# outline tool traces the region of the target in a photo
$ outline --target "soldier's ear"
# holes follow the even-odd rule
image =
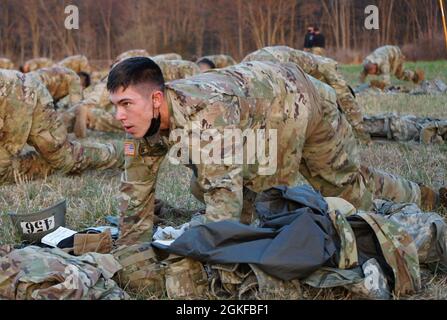
[[[160,109],[163,102],[163,92],[159,90],[156,90],[152,92],[152,100],[153,108],[158,110]]]

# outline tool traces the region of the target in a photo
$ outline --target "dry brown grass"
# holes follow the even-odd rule
[[[105,172],[87,172],[81,176],[71,176],[53,175],[44,180],[0,187],[0,244],[17,243],[18,240],[7,216],[7,212],[30,212],[52,204],[62,198],[66,198],[68,207],[67,218],[68,227],[78,230],[88,226],[105,224],[104,216],[117,214],[115,195],[120,179],[118,170]],[[447,146],[426,146],[415,143],[404,143],[382,142],[361,149],[362,160],[368,165],[401,175],[406,178],[438,187],[446,184],[447,170]],[[400,94],[389,96],[360,97],[359,100],[367,114],[394,111],[401,113],[412,113],[422,116],[447,117],[447,96],[411,96]],[[185,207],[189,209],[197,209],[202,206],[189,192],[190,169],[174,166],[165,162],[160,173],[157,185],[157,196],[176,207]],[[424,290],[409,299],[447,299],[447,276],[442,273],[423,272]],[[329,290],[319,290],[307,288],[302,292],[305,299],[352,299],[351,295],[345,289]],[[434,63],[419,63],[427,72],[427,78],[440,77],[447,82],[446,76],[447,61]],[[343,66],[342,71],[349,80],[355,84],[360,68],[356,66]],[[107,140],[122,139],[121,135],[112,135],[93,133],[90,139],[103,141]],[[144,293],[137,293],[132,296],[138,299],[152,298]]]

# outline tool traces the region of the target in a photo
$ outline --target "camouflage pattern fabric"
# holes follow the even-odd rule
[[[118,63],[126,59],[133,57],[146,57],[150,58],[156,62],[157,64],[161,61],[170,60],[182,60],[182,59],[181,55],[174,53],[169,53],[152,56],[145,50],[139,49],[134,49],[136,50],[131,50],[124,52],[118,56],[117,56],[112,65],[112,68]]]
[[[329,58],[316,55],[311,53],[298,50],[285,46],[273,46],[260,49],[246,56],[242,61],[268,61],[285,63],[286,62],[291,62],[296,64],[308,74],[312,76],[318,80],[327,84],[335,90],[338,104],[353,128],[356,135],[367,142],[369,139],[363,127],[363,115],[360,107],[356,101],[355,97],[348,85],[338,70],[338,62]]]
[[[93,86],[105,79],[108,75],[109,71],[109,69],[101,69],[103,70],[96,71],[92,71],[91,76],[91,83],[89,87],[85,89],[93,88]]]
[[[0,57],[0,69],[15,69],[14,63],[9,59],[8,58],[4,58]]]
[[[277,169],[272,175],[260,175],[258,171],[260,167],[259,163],[238,165],[195,164],[197,179],[206,207],[206,216],[209,222],[227,219],[238,219],[243,209],[243,186],[257,193],[278,185],[293,186],[297,184],[301,173],[313,187],[324,195],[344,198],[359,208],[370,209],[374,198],[384,198],[399,202],[421,202],[421,193],[418,185],[403,178],[360,165],[358,146],[350,125],[338,109],[334,90],[319,81],[318,89],[314,85],[318,80],[311,80],[297,65],[252,61],[221,69],[217,69],[188,78],[167,83],[165,92],[171,119],[171,129],[183,129],[188,136],[192,135],[193,125],[198,124],[200,130],[212,128],[219,132],[232,128],[246,129],[267,128],[277,130]],[[149,240],[153,224],[154,194],[157,174],[160,164],[173,142],[168,140],[168,132],[146,139],[130,140],[125,142],[131,152],[126,155],[125,171],[122,177],[119,199],[123,234],[119,241],[126,243]],[[222,159],[232,157],[232,150],[222,149]],[[266,147],[270,143],[266,137]],[[207,146],[204,141],[200,147]],[[323,90],[325,94],[317,94]]]
[[[399,47],[387,45],[378,48],[372,53],[365,58],[363,62],[363,66],[369,63],[377,64],[378,70],[377,75],[381,75],[383,79],[384,84],[388,86],[391,84],[391,75],[395,75],[397,79],[408,81],[414,81],[416,73],[410,70],[404,69],[404,64],[405,58],[401,51]],[[360,77],[360,82],[364,82],[368,74],[363,70]]]
[[[311,53],[315,55],[324,56],[325,56],[325,49],[320,47],[312,47],[311,49]]]
[[[437,132],[431,128],[435,128],[437,123],[441,124],[443,122],[438,119],[424,117],[426,118],[417,117],[413,115],[399,115],[396,113],[382,113],[377,115],[365,116],[364,119],[364,127],[371,137],[383,138],[396,141],[412,141],[410,140],[418,141],[420,140],[425,143],[430,143],[431,139],[436,140]]]
[[[122,53],[116,57],[112,64],[113,66],[121,61],[131,57],[150,57],[149,53],[146,50],[142,49],[132,49],[134,50],[129,50]]]
[[[182,60],[182,56],[176,53],[164,53],[166,54],[161,54],[150,57],[152,59],[157,63],[160,61],[165,60]]]
[[[29,246],[23,249],[13,250],[0,258],[0,298],[6,299],[29,300],[93,300],[104,299],[108,300],[129,299],[127,293],[118,287],[112,279],[113,275],[122,268],[120,264],[109,254],[88,253],[79,257],[72,256],[57,248],[44,248]]]
[[[79,102],[82,98],[82,90],[81,81],[78,75],[72,70],[64,67],[58,66],[54,66],[49,68],[42,68],[36,71],[28,73],[33,76],[35,76],[42,82],[50,93],[55,103],[65,97],[68,97],[69,104],[73,105]]]
[[[58,118],[53,106],[52,97],[43,84],[34,77],[16,71],[0,70],[0,184],[13,183],[19,178],[33,179],[43,177],[57,170],[67,173],[78,173],[88,169],[103,169],[122,166],[123,160],[123,152],[119,145],[92,143],[81,144],[76,141],[68,141],[66,129]],[[27,143],[36,150],[24,155],[19,155]]]
[[[183,60],[162,60],[158,61],[154,60],[160,68],[163,74],[165,81],[171,81],[186,78],[194,75],[200,73],[200,69],[194,62]]]
[[[432,121],[428,123],[424,124],[420,132],[420,142],[425,144],[440,143],[447,141],[447,120],[438,120],[436,121]]]
[[[58,62],[58,65],[72,70],[76,73],[84,72],[89,74],[93,71],[90,65],[87,57],[83,55],[73,55],[75,56],[70,56]]]
[[[188,258],[182,258],[180,261],[167,264],[165,271],[165,279],[167,296],[171,299],[182,299],[203,298],[207,296],[209,287],[208,284],[208,277],[202,264],[198,261]]]
[[[219,54],[217,55],[210,55],[204,56],[196,60],[196,63],[203,59],[207,59],[213,62],[217,69],[218,68],[224,68],[228,66],[234,65],[237,63],[236,62],[231,56],[223,54]]]
[[[123,268],[116,274],[115,278],[121,287],[140,292],[144,291],[158,298],[167,297],[171,299],[186,299],[203,298],[207,296],[209,288],[208,283],[208,277],[203,265],[199,262],[191,259],[173,255],[160,259],[153,250],[150,242],[128,246],[121,246],[112,252],[113,256],[119,261]]]
[[[121,246],[113,251],[112,254],[122,267],[114,277],[115,281],[123,288],[127,290],[134,290],[139,292],[146,291],[158,297],[162,297],[166,289],[162,270],[162,266],[158,262],[157,257],[151,246],[150,242],[145,243],[128,246]]]
[[[354,233],[349,223],[346,219],[346,217],[337,211],[329,212],[329,215],[336,230],[340,238],[340,246],[339,269],[350,269],[356,267],[358,264],[358,254],[356,242]]]
[[[385,259],[391,267],[393,271],[395,280],[394,291],[397,296],[416,293],[421,289],[421,283],[419,262],[417,250],[413,239],[402,226],[393,221],[376,214],[363,212],[356,213],[367,222],[373,230],[379,242]]]
[[[415,95],[439,95],[446,94],[447,92],[447,84],[440,79],[436,79],[432,80],[425,80],[420,83],[417,87],[410,91],[410,94]]]
[[[49,67],[53,66],[54,62],[50,59],[41,57],[43,58],[37,58],[31,59],[25,62],[23,66],[25,71],[26,72],[30,72],[35,71],[41,68]]]
[[[379,300],[389,299],[391,295],[391,290],[388,284],[386,276],[377,260],[373,258],[365,262],[362,266],[364,276],[363,281],[354,283],[349,285],[345,285],[345,289],[346,288],[356,295],[369,299],[381,299]]]
[[[412,203],[400,204],[382,200],[375,200],[374,203],[376,212],[384,216],[404,228],[406,232],[410,234],[414,241],[418,253],[419,263],[432,263],[441,261],[445,264],[447,261],[447,253],[446,249],[447,243],[447,232],[445,220],[439,214],[432,212],[423,212],[417,205]]]

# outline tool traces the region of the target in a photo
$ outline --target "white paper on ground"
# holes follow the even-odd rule
[[[64,227],[60,227],[53,232],[48,234],[41,239],[41,243],[54,247],[56,247],[59,242],[77,233],[77,231],[74,231]]]
[[[152,242],[157,243],[162,245],[169,246],[175,241],[175,239],[173,240],[156,240]]]

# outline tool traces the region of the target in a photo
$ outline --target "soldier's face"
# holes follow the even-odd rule
[[[374,75],[377,74],[378,70],[378,68],[376,64],[371,64],[367,70],[368,74]]]
[[[116,113],[115,117],[123,126],[124,130],[135,138],[143,138],[149,128],[151,121],[154,116],[152,97],[153,92],[149,90],[143,90],[134,86],[130,86],[124,90],[121,88],[115,92],[110,94],[110,100],[116,107]]]
[[[199,66],[201,72],[204,72],[211,69],[211,68],[208,64],[204,63],[198,63],[198,67]]]

